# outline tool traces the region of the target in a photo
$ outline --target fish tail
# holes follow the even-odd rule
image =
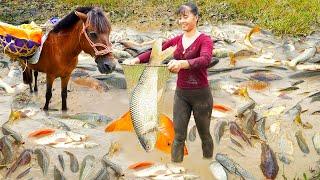
[[[113,121],[109,124],[107,126],[105,129],[105,132],[122,131],[132,131],[134,130],[130,113],[129,111],[122,116],[120,118]]]

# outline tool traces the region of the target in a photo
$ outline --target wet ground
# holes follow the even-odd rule
[[[319,123],[319,114],[311,114],[319,109],[320,101],[312,102],[306,97],[320,90],[319,76],[298,78],[294,79],[287,76],[298,72],[283,65],[286,69],[271,68],[265,66],[277,64],[272,62],[273,59],[286,60],[296,56],[309,46],[309,42],[320,42],[317,35],[304,39],[282,39],[263,32],[253,35],[252,40],[253,49],[249,49],[257,54],[253,56],[246,56],[237,62],[235,67],[247,66],[254,68],[270,69],[269,73],[276,75],[281,78],[267,82],[267,87],[261,90],[248,87],[248,94],[256,103],[254,110],[261,116],[268,110],[279,107],[283,107],[284,111],[273,116],[267,114],[266,129],[267,142],[276,154],[280,152],[279,143],[279,137],[286,132],[294,147],[293,160],[289,165],[282,163],[278,158],[279,172],[276,179],[283,179],[283,174],[287,179],[302,178],[304,172],[310,177],[310,168],[315,169],[318,165],[319,156],[315,151],[312,141],[313,135],[320,130]],[[53,179],[53,165],[60,167],[57,155],[62,153],[66,162],[66,168],[64,175],[69,179],[76,179],[79,173],[72,173],[69,168],[69,158],[63,151],[67,150],[75,154],[80,163],[87,154],[95,155],[96,162],[95,175],[101,166],[100,159],[107,153],[112,142],[120,143],[120,149],[111,159],[120,164],[123,169],[134,163],[142,161],[151,161],[157,164],[170,163],[170,154],[166,154],[158,150],[146,153],[140,145],[134,133],[124,132],[105,133],[105,124],[93,129],[80,128],[72,127],[72,131],[87,135],[90,141],[100,144],[99,146],[91,149],[85,149],[81,148],[75,149],[53,148],[49,146],[44,146],[50,155],[51,160],[48,177],[43,176],[35,159],[31,164],[31,172],[23,179],[49,179]],[[114,119],[119,117],[128,111],[129,98],[126,89],[121,89],[105,82],[109,90],[97,90],[93,88],[77,84],[76,81],[71,80],[68,89],[68,114],[72,114],[84,112],[93,112],[102,114]],[[209,70],[210,80],[214,102],[229,107],[231,111],[224,113],[214,110],[210,129],[213,136],[214,126],[218,120],[235,121],[240,124],[240,120],[235,117],[237,109],[247,101],[245,98],[230,92],[240,84],[250,81],[254,73],[244,74],[242,69],[216,74],[210,73],[212,71],[232,67],[229,65],[230,57],[223,57],[217,65]],[[41,118],[47,118],[61,113],[60,82],[57,78],[54,84],[53,96],[50,105],[51,111],[47,114],[40,109],[44,104],[45,98],[45,74],[40,74],[39,94],[30,94],[37,103],[38,112],[35,116],[14,121],[10,126],[15,130],[21,133],[26,143],[16,149],[19,153],[25,148],[31,148],[40,147],[27,135],[34,130],[47,127],[41,122]],[[258,179],[264,178],[259,166],[261,150],[259,141],[252,138],[253,146],[243,145],[243,149],[237,147],[230,141],[228,129],[223,136],[219,145],[215,142],[213,154],[220,153],[226,154]],[[223,25],[215,27],[207,26],[200,29],[222,41],[216,42],[216,48],[236,52],[245,48],[243,40],[245,34],[250,31],[251,27],[236,25]],[[199,135],[194,142],[187,141],[189,155],[185,156],[184,162],[176,165],[185,167],[188,173],[197,175],[202,179],[214,179],[209,167],[211,160],[203,159]],[[167,38],[180,31],[176,31],[165,33],[161,32],[145,33],[141,33],[125,29],[117,29],[112,36],[115,46],[121,50],[121,45],[117,44],[119,40],[127,38],[136,41],[146,41],[155,37]],[[302,108],[301,118],[303,123],[309,122],[313,129],[305,129],[289,120],[284,116],[285,112],[297,104],[301,100],[300,104]],[[175,84],[175,76],[168,83],[163,104],[160,109],[167,115],[172,118],[172,109]],[[0,102],[0,119],[2,124],[7,121],[10,113],[10,109],[14,95],[10,95],[1,89]],[[303,154],[300,150],[294,135],[298,129],[302,130],[310,150],[310,154]],[[79,64],[86,66],[95,66],[94,60],[85,55],[81,54]],[[305,81],[295,86],[299,89],[287,91],[280,95],[279,89],[290,87],[292,82],[296,82],[303,79]],[[279,132],[270,131],[270,126],[276,122],[280,122]],[[9,70],[2,67],[0,77],[5,80]],[[135,179],[132,174],[132,170],[127,170],[124,179]],[[27,167],[23,167],[9,177],[13,179]],[[99,75],[98,71],[84,71],[92,77]],[[292,51],[286,51],[287,43],[296,48]],[[264,58],[262,63],[253,62],[261,56]],[[229,174],[229,179],[241,179],[235,175]],[[19,80],[13,82],[7,79],[7,83],[18,84]],[[194,121],[190,120],[189,129],[194,125]],[[20,88],[29,95],[28,88]],[[3,176],[7,169],[3,168],[0,172]],[[115,72],[114,75],[122,77],[121,73]],[[141,35],[135,37],[137,33]]]

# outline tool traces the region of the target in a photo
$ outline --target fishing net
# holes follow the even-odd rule
[[[158,77],[158,79],[157,84],[151,84],[147,86],[157,86],[158,102],[158,107],[161,102],[162,102],[167,80],[171,77],[172,74],[168,69],[166,65],[160,65],[154,66],[143,64],[137,64],[135,65],[122,65],[127,85],[127,91],[130,98],[134,89],[137,85],[144,70],[148,69],[152,69],[153,71],[157,71]]]

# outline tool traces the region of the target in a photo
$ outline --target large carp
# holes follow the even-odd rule
[[[159,130],[160,118],[160,114],[158,110],[159,103],[162,97],[166,82],[170,76],[170,72],[165,65],[161,65],[161,62],[169,57],[174,53],[175,47],[170,47],[163,51],[162,50],[162,44],[161,40],[156,40],[153,45],[149,63],[148,65],[141,64],[139,65],[134,65],[130,67],[126,66],[124,69],[130,97],[129,103],[133,126],[138,138],[140,143],[147,152],[153,150],[157,141]]]

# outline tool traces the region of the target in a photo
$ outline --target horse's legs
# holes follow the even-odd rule
[[[55,79],[55,77],[49,74],[47,74],[46,77],[46,82],[47,86],[46,93],[46,100],[45,105],[43,109],[47,111],[48,109],[49,103],[52,96],[52,86],[53,82]]]
[[[38,91],[37,80],[38,75],[38,71],[34,71],[35,84],[34,88],[34,92],[37,92]]]
[[[62,106],[62,111],[66,111],[67,109],[67,88],[68,82],[70,78],[70,73],[69,75],[65,77],[61,77],[61,90]]]

